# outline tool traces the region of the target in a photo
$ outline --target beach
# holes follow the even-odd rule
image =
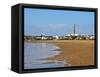
[[[61,54],[53,57],[47,58],[49,60],[55,60],[55,59],[59,61],[61,61],[65,60],[72,66],[83,66],[94,65],[94,40],[34,40],[36,41],[32,41],[30,42],[36,43],[37,42],[52,43],[59,47],[62,52],[60,53]],[[66,64],[65,66],[67,66]]]

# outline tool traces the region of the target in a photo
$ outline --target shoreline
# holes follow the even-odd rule
[[[31,41],[28,43],[43,43],[41,42],[46,43],[50,43],[54,44],[59,47],[62,52],[60,52],[62,53],[53,57],[47,58],[47,60],[56,60],[60,61],[67,60],[68,63],[72,65],[70,66],[83,66],[94,65],[94,40],[34,40],[36,41]],[[67,66],[66,64],[65,66]]]

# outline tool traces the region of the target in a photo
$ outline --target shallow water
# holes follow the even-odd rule
[[[46,68],[61,67],[65,67],[63,66],[67,63],[64,59],[64,61],[52,60],[42,60],[44,59],[58,55],[62,52],[58,50],[60,50],[60,48],[59,47],[53,44],[45,43],[25,43],[24,46],[24,69],[31,69]]]

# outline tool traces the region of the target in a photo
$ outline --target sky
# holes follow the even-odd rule
[[[68,34],[73,33],[73,27],[75,23],[76,27],[75,25],[76,28],[76,33],[79,34],[94,34],[94,12],[78,11],[63,10],[59,10],[45,9],[38,9],[28,8],[24,8],[24,35],[31,35],[35,36],[36,35],[56,35],[61,36],[65,35],[64,36]]]

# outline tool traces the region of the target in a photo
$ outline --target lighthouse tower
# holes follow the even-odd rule
[[[76,31],[75,27],[75,23],[73,29],[73,33],[75,36]]]
[[[78,36],[78,34],[76,32],[76,25],[74,24],[72,31],[72,33],[70,34],[67,35],[69,36]]]
[[[78,35],[76,32],[76,28],[75,23],[73,29],[73,34],[71,35],[75,36],[79,36]]]

